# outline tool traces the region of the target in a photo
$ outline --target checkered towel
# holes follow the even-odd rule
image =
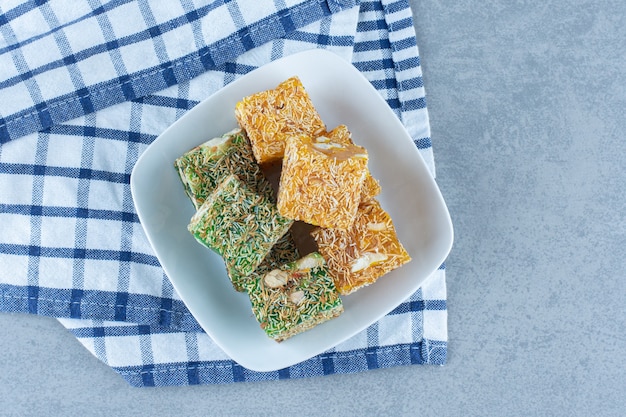
[[[274,59],[307,49],[324,47],[349,61],[367,77],[405,125],[434,176],[434,168],[421,71],[410,8],[406,0],[294,0],[256,1],[88,0],[83,2],[6,0],[0,6],[0,311],[56,316],[86,348],[136,386],[185,385],[304,377],[413,364],[444,364],[446,355],[447,327],[445,275],[443,266],[414,294],[384,318],[357,335],[317,357],[279,371],[263,373],[249,371],[228,358],[203,331],[177,295],[153,253],[135,213],[128,179],[138,157],[161,132],[196,104],[240,76]]]

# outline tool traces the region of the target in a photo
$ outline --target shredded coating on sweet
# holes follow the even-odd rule
[[[275,201],[275,194],[269,182],[264,176],[254,157],[250,143],[245,133],[240,128],[225,134],[221,137],[212,139],[190,150],[175,161],[175,166],[187,194],[197,210],[223,179],[230,174],[235,174],[244,182],[261,194]]]
[[[291,232],[290,231],[280,238],[272,248],[269,253],[252,273],[248,275],[244,275],[237,272],[234,268],[227,266],[227,272],[233,286],[238,292],[244,292],[246,284],[249,280],[261,277],[271,270],[278,268],[288,263],[296,261],[299,257],[299,252]]]
[[[319,253],[312,253],[297,261],[282,266],[269,272],[263,276],[249,281],[246,287],[251,303],[253,313],[260,325],[267,335],[278,342],[282,341],[337,316],[343,312],[343,305],[332,279],[329,275],[325,261]]]
[[[378,195],[381,191],[381,187],[379,183],[371,174],[368,169],[364,180],[361,192],[361,202],[364,202]],[[332,130],[322,135],[323,137],[327,138],[331,142],[345,144],[354,144],[351,133],[346,125],[339,125]]]
[[[191,233],[199,242],[215,251],[223,257],[228,269],[232,269],[239,274],[246,276],[251,275],[268,254],[277,241],[288,231],[294,221],[280,215],[274,203],[265,196],[259,194],[249,188],[234,175],[230,175],[223,180],[193,216],[188,228]]]
[[[352,225],[361,199],[361,192],[367,169],[368,154],[364,148],[351,144],[322,143],[307,136],[297,136],[288,139],[281,173],[277,205],[280,213],[286,217],[306,222],[313,225],[347,230]]]
[[[346,295],[364,286],[371,284],[383,275],[412,260],[409,255],[398,239],[395,228],[389,215],[382,208],[376,199],[371,199],[360,206],[353,226],[347,231],[325,228],[315,228],[311,233],[317,244],[320,252],[327,262],[330,273],[333,277],[338,290],[342,295]]]
[[[259,164],[265,164],[279,160],[283,157],[286,140],[289,136],[304,134],[315,136],[325,130],[325,126],[299,78],[294,76],[282,82],[275,88],[247,96],[237,103],[235,109],[235,115],[241,127],[248,133],[256,159]]]

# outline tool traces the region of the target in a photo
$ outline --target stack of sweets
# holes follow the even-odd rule
[[[248,292],[254,316],[269,337],[280,342],[343,313],[342,296],[374,282],[383,275],[410,261],[410,257],[398,239],[391,219],[376,199],[382,188],[369,171],[367,150],[355,144],[347,127],[340,125],[328,131],[299,78],[291,77],[274,88],[245,97],[235,105],[235,116],[241,128],[193,149],[175,162],[187,193],[198,210],[187,227],[196,239],[222,256],[235,290]],[[314,229],[310,233],[317,247],[316,251],[296,260],[299,255],[289,229],[295,221]],[[282,163],[276,198],[261,168]]]
[[[297,77],[292,77],[276,88],[251,95],[237,104],[235,113],[241,127],[248,132],[257,162],[261,164],[283,159],[277,199],[279,213],[288,218],[316,226],[311,233],[339,294],[346,295],[374,282],[381,276],[410,261],[410,257],[399,241],[390,217],[375,198],[381,191],[380,183],[369,172],[367,150],[353,143],[350,131],[345,125],[340,125],[327,132],[317,112]],[[267,332],[268,322],[259,311],[259,299],[267,299],[267,293],[263,297],[260,291],[268,291],[261,280],[255,280],[256,286],[248,290],[256,317]],[[265,277],[269,280],[277,273],[273,271]]]

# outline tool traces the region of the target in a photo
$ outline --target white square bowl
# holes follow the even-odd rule
[[[331,52],[320,50],[310,50],[274,61],[239,78],[196,106],[172,125],[149,146],[136,163],[131,176],[131,189],[138,216],[148,238],[164,270],[187,307],[206,332],[225,353],[242,366],[255,371],[271,371],[284,368],[308,359],[329,349],[361,331],[405,301],[444,261],[452,247],[453,231],[450,216],[439,189],[407,131],[380,95],[360,72],[349,63]],[[377,198],[393,220],[399,238],[412,258],[412,261],[382,277],[374,284],[342,297],[345,311],[338,317],[280,343],[267,337],[252,314],[249,300],[246,294],[236,292],[230,283],[222,260],[219,256],[197,242],[186,228],[194,211],[173,166],[175,159],[195,146],[237,127],[234,111],[236,102],[253,93],[272,88],[295,74],[300,78],[328,129],[343,123],[351,130],[354,142],[368,149],[370,172],[382,185],[382,192]]]

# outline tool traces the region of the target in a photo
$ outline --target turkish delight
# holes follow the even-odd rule
[[[315,136],[325,131],[325,126],[299,78],[294,76],[280,83],[276,88],[253,94],[244,98],[236,104],[235,115],[239,124],[248,134],[256,160],[260,165],[279,161],[283,156],[287,137],[304,134]]]
[[[361,198],[361,192],[367,169],[368,155],[366,149],[352,144],[345,144],[327,141],[325,137],[312,138],[307,136],[296,136],[288,139],[283,162],[277,201],[278,210],[283,216],[318,226],[347,230],[353,223]]]
[[[371,284],[383,275],[412,260],[409,255],[398,239],[395,228],[389,215],[380,205],[376,199],[372,199],[360,205],[354,224],[350,229],[344,231],[335,229],[321,228],[315,228],[311,233],[318,246],[319,253],[325,258],[331,275],[340,294],[346,295],[364,286]]]
[[[268,254],[277,241],[286,233],[294,221],[280,215],[274,203],[268,198],[254,191],[241,181],[236,176],[231,174],[222,181],[192,217],[188,229],[199,242],[221,255],[228,269],[244,276],[251,275]]]
[[[329,275],[324,259],[319,253],[312,253],[296,261],[285,265],[269,272],[262,277],[249,281],[247,291],[250,298],[253,313],[262,328],[269,337],[279,342],[312,328],[343,313],[343,305],[332,279]]]
[[[250,143],[243,129],[236,129],[221,136],[210,140],[192,149],[176,159],[175,166],[187,194],[197,210],[223,179],[230,174],[235,174],[244,182],[259,193],[268,197],[275,201],[275,194],[270,183],[264,176],[254,157]]]

